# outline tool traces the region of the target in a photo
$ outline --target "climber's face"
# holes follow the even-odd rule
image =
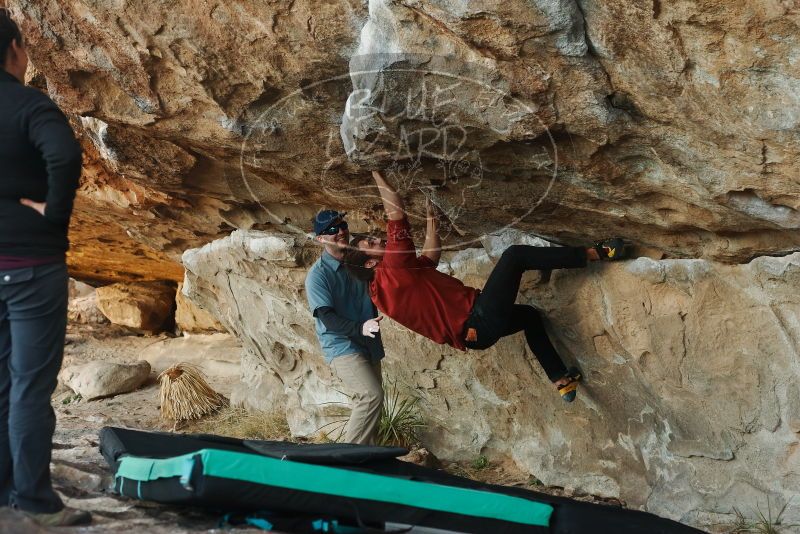
[[[372,258],[379,259],[384,257],[386,246],[386,241],[375,237],[368,236],[359,240],[357,244],[357,248]]]

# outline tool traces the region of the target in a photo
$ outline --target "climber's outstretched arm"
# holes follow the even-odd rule
[[[378,187],[385,211],[389,220],[400,220],[406,217],[403,201],[400,196],[396,191],[386,180],[380,171],[372,171],[372,175]]]
[[[428,199],[426,203],[427,213],[427,221],[426,236],[422,254],[427,257],[436,265],[438,265],[442,250],[441,247],[441,240],[438,234],[438,220],[436,214],[436,209],[432,202]]]

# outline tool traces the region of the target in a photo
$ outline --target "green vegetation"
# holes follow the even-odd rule
[[[480,455],[473,460],[471,464],[472,468],[476,470],[480,470],[484,469],[489,466],[489,462],[488,458],[484,455]]]
[[[784,524],[782,519],[786,509],[790,501],[787,501],[777,512],[774,517],[769,497],[767,497],[767,508],[766,516],[757,503],[755,518],[751,519],[747,517],[739,510],[734,507],[733,511],[736,516],[736,520],[730,533],[733,534],[780,534],[788,532],[794,532],[793,529],[800,528],[799,524]]]
[[[415,396],[402,396],[396,382],[384,378],[384,399],[378,427],[377,445],[412,448],[420,443],[419,433],[425,426],[418,407],[419,398]],[[317,441],[326,442],[337,442],[341,440],[348,420],[348,407],[339,403],[328,403],[336,406],[328,407],[327,413],[335,418],[315,431]]]
[[[379,423],[377,440],[379,445],[389,445],[410,448],[419,444],[419,433],[425,426],[418,407],[419,397],[402,397],[396,382],[389,382],[389,386],[384,388],[385,394],[381,417]]]
[[[187,432],[210,433],[242,439],[290,440],[291,434],[284,413],[249,411],[241,407],[229,407],[223,409],[213,416],[197,421],[188,422],[181,430]],[[409,448],[419,444],[419,432],[425,425],[418,407],[419,398],[402,396],[395,382],[391,382],[385,389],[385,396],[378,431],[378,444],[404,447]],[[314,441],[325,442],[339,442],[348,418],[335,413],[336,419],[318,429]],[[345,407],[333,406],[328,412],[346,411]]]
[[[74,402],[78,402],[82,400],[82,395],[78,393],[74,393],[64,398],[61,402],[61,403],[65,405],[70,404]]]
[[[538,487],[543,487],[544,483],[536,477],[532,475],[531,475],[528,480],[528,484],[529,486]]]

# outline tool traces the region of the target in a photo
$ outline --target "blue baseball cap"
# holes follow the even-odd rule
[[[316,215],[313,221],[314,229],[314,233],[318,235],[333,224],[336,220],[345,218],[346,212],[340,212],[333,210],[323,210]]]

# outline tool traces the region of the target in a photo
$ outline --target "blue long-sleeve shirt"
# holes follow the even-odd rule
[[[82,157],[81,149],[65,116],[48,96],[33,88],[28,87],[0,68],[0,256],[30,258],[62,256],[68,248],[67,230],[80,177]],[[32,208],[19,203],[22,198],[47,203],[44,216]]]
[[[329,363],[336,357],[357,353],[377,361],[385,356],[379,332],[374,339],[361,334],[361,326],[364,322],[377,316],[377,312],[367,292],[366,284],[351,277],[343,265],[325,251],[322,256],[310,269],[305,282],[306,295],[312,314],[315,318],[316,330],[325,361]],[[334,310],[336,317],[326,316],[325,309]]]

